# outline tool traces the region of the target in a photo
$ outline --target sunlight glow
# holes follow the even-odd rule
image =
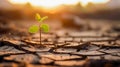
[[[85,6],[89,3],[97,4],[102,3],[106,3],[110,1],[111,0],[80,0],[80,1],[83,7],[84,6]]]
[[[105,3],[109,1],[110,0],[9,0],[11,3],[16,4],[24,4],[29,3],[33,6],[35,6],[39,7],[40,6],[46,8],[53,8],[64,4],[67,5],[74,5],[78,3],[79,2],[84,6],[86,6],[89,2],[97,4],[98,3]]]

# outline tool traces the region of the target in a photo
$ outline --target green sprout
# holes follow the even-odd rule
[[[48,18],[48,16],[41,17],[38,13],[35,15],[35,19],[39,22],[39,25],[32,25],[29,29],[30,34],[31,33],[35,33],[39,32],[40,40],[40,45],[41,43],[41,33],[42,31],[46,33],[49,32],[49,25],[42,22]]]

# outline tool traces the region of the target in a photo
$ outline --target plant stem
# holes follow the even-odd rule
[[[39,27],[39,31],[40,41],[40,46],[41,44],[41,27]]]

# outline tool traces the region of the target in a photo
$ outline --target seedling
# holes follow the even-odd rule
[[[42,22],[48,18],[48,16],[41,17],[38,13],[35,15],[35,19],[39,22],[39,25],[32,25],[29,29],[30,34],[31,33],[35,33],[39,32],[40,39],[39,37],[40,41],[40,46],[41,44],[41,33],[42,31],[46,33],[49,32],[49,25]]]

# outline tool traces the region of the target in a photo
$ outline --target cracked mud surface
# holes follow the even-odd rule
[[[33,35],[27,33],[26,29],[24,30],[19,29],[22,25],[17,27],[19,28],[17,29],[12,29],[13,25],[11,28],[9,25],[6,27],[10,27],[8,29],[11,29],[10,32],[16,32],[17,30],[17,33],[14,33],[8,34],[8,31],[4,30],[5,31],[4,35],[3,33],[1,33],[0,48],[0,67],[10,66],[11,67],[41,67],[39,66],[48,67],[120,67],[120,36],[119,31],[112,28],[110,27],[117,27],[115,26],[105,26],[109,28],[107,28],[103,29],[103,25],[99,26],[101,30],[99,32],[95,30],[96,28],[94,27],[95,29],[88,31],[90,30],[82,31],[68,31],[60,29],[59,31],[53,31],[47,34],[43,33],[42,34],[42,45],[39,44],[39,35],[38,33]],[[6,29],[8,28],[3,28],[1,23],[1,29]],[[119,24],[114,24],[116,25],[120,24],[118,23]],[[107,24],[109,24],[108,22]],[[19,35],[20,34],[22,35]]]

